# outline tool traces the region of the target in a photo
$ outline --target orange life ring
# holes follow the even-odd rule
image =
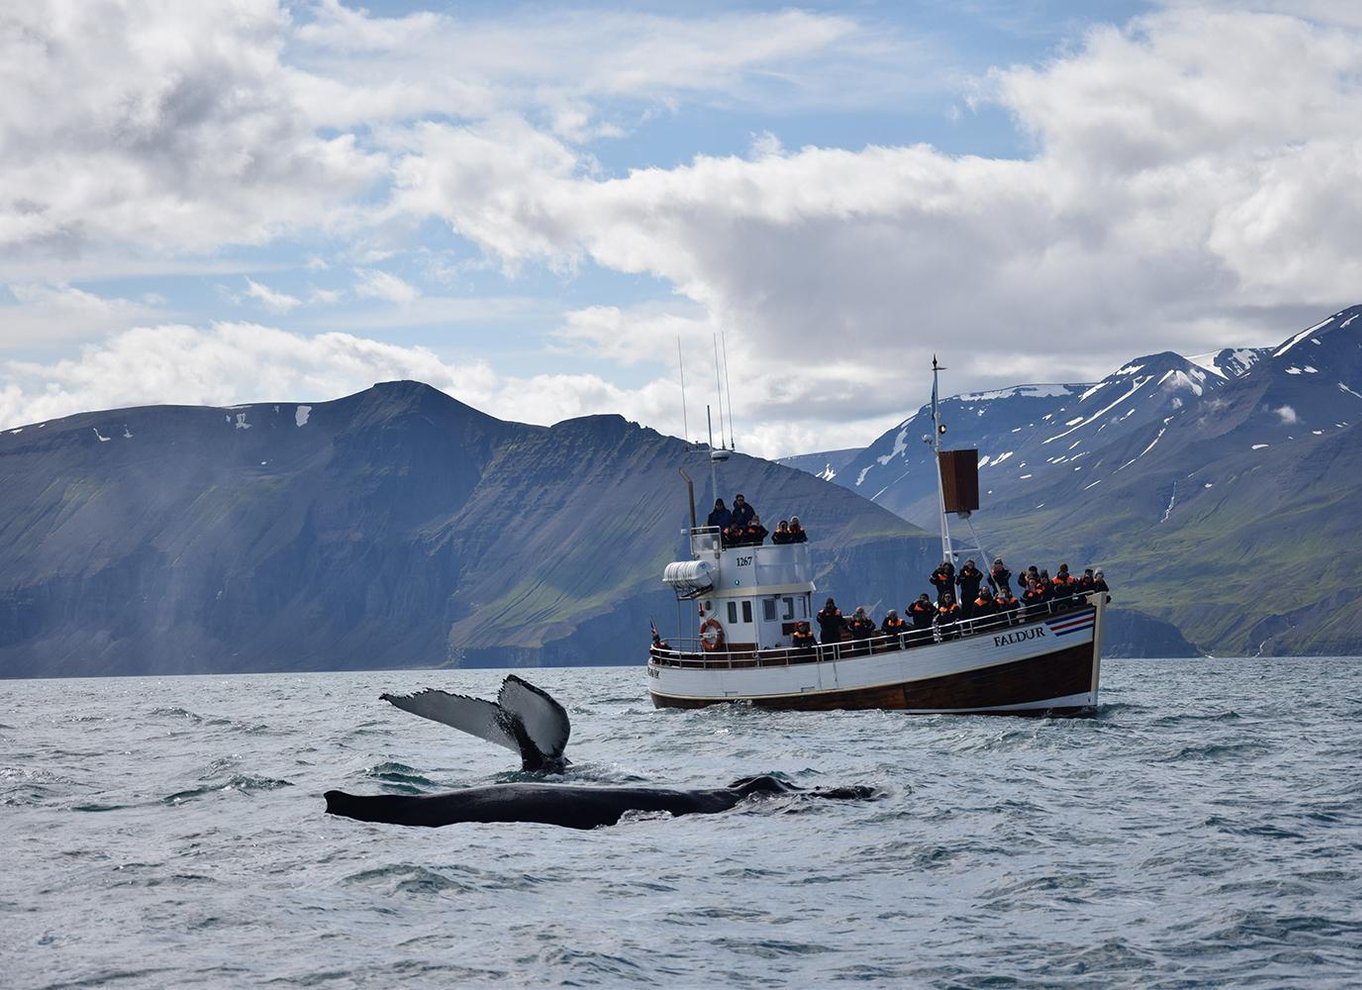
[[[722,626],[718,619],[712,616],[704,621],[700,627],[700,644],[703,651],[710,652],[721,650],[725,643],[725,634]]]

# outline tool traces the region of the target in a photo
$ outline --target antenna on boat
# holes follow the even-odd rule
[[[729,459],[729,452],[722,447],[722,431],[721,435],[721,444],[720,448],[715,448],[713,442],[713,424],[710,412],[710,408],[707,404],[706,410],[709,438],[709,457],[711,473],[711,482],[712,498],[719,499],[717,483],[717,463]]]
[[[727,361],[726,338],[726,330],[720,329],[723,357],[723,371],[727,403],[729,412],[729,450],[736,450],[736,445],[734,439],[734,428],[731,395],[731,382],[729,376],[729,367]]]
[[[716,397],[719,409],[719,425],[720,447],[723,446],[724,423],[723,406],[723,392],[720,367],[718,333],[712,335],[714,350],[714,366],[716,378]],[[712,436],[712,431],[709,444],[713,450]]]
[[[683,437],[688,445],[692,442],[689,435],[684,374],[684,364],[681,338],[679,334],[677,338],[678,357],[683,417]]]
[[[933,380],[931,399],[931,410],[933,431],[931,439],[938,483],[938,498],[939,518],[943,555],[943,561],[954,562],[948,525],[941,459],[941,439],[946,431],[946,425],[940,422],[938,396],[938,373],[946,367],[939,365],[935,353],[932,360]]]

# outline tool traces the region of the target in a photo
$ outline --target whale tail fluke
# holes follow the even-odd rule
[[[453,727],[521,754],[523,770],[535,772],[560,772],[570,763],[563,755],[570,733],[570,723],[566,710],[545,691],[514,675],[509,675],[503,682],[496,702],[430,689],[404,696],[382,694],[380,698],[407,712]]]

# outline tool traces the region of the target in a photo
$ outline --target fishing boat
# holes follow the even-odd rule
[[[667,564],[662,578],[682,603],[697,603],[701,622],[695,636],[664,641],[654,627],[647,668],[650,695],[656,708],[690,708],[738,701],[765,708],[802,710],[886,709],[925,714],[995,714],[1045,716],[1093,715],[1098,703],[1103,616],[1108,598],[1105,589],[1024,605],[1019,608],[898,633],[812,644],[803,632],[815,618],[813,568],[808,542],[726,547],[720,528],[696,525],[692,498],[692,524],[688,531],[691,559]],[[937,394],[939,363],[933,358],[932,434],[929,440],[935,455],[943,560],[953,562],[960,554],[950,536],[949,516],[967,521],[978,508],[977,450],[943,450]],[[711,448],[711,469],[728,454]]]

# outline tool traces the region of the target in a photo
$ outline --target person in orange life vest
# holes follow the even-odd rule
[[[976,619],[989,617],[995,615],[997,611],[992,594],[987,588],[981,588],[972,604],[971,616]]]
[[[945,592],[937,606],[937,614],[934,621],[941,633],[943,638],[958,635],[957,623],[961,616],[960,606],[954,601],[953,593]]]
[[[771,535],[771,541],[773,545],[781,545],[791,543],[788,520],[780,520],[775,531]]]
[[[912,623],[913,629],[918,630],[929,628],[935,619],[936,610],[926,593],[922,593],[919,598],[911,603],[906,610]]]
[[[938,605],[947,593],[954,595],[955,585],[955,570],[953,564],[948,560],[942,562],[929,578],[929,582],[937,590]]]
[[[815,638],[807,621],[803,619],[797,623],[796,631],[792,634],[792,647],[802,651],[811,651],[815,643]]]
[[[896,637],[901,633],[907,631],[909,625],[901,618],[900,618],[895,610],[890,609],[887,613],[880,627],[881,633],[890,637]]]
[[[1020,604],[1009,588],[1006,587],[995,596],[994,602],[998,615],[1006,618],[1009,623],[1014,623],[1019,620]]]
[[[743,527],[747,526],[756,515],[755,509],[747,502],[741,493],[734,496],[734,505],[732,511],[732,521]]]
[[[789,523],[790,537],[789,543],[798,543],[807,542],[807,534],[797,516],[792,516]]]
[[[1076,579],[1075,590],[1076,594],[1084,595],[1093,590],[1094,576],[1092,568],[1086,568],[1081,576]]]
[[[741,526],[735,522],[731,522],[727,529],[723,530],[723,537],[722,541],[724,547],[737,547],[745,545],[747,535],[745,526]]]
[[[769,532],[760,522],[760,518],[754,515],[746,527],[744,533],[744,541],[746,545],[755,546],[761,546]]]
[[[1011,573],[1004,564],[1002,558],[996,558],[992,565],[989,576],[989,581],[995,592],[1001,592],[1005,590],[1010,594],[1010,581]]]
[[[1061,563],[1055,576],[1051,582],[1053,592],[1056,598],[1070,598],[1076,591],[1076,582],[1070,573],[1067,563]]]
[[[968,618],[972,616],[974,599],[978,597],[980,586],[985,578],[973,559],[969,559],[957,574],[956,582],[959,587],[959,601],[962,605],[962,618]]]
[[[1027,589],[1020,600],[1025,607],[1025,618],[1034,618],[1044,613],[1048,596],[1042,587],[1039,578],[1032,578],[1029,583]]]
[[[876,626],[863,607],[858,607],[847,624],[853,638],[859,640],[869,638],[876,630]]]
[[[824,644],[836,643],[840,641],[846,628],[846,621],[842,615],[833,598],[829,597],[824,607],[817,613],[816,618],[820,626],[820,642]]]

